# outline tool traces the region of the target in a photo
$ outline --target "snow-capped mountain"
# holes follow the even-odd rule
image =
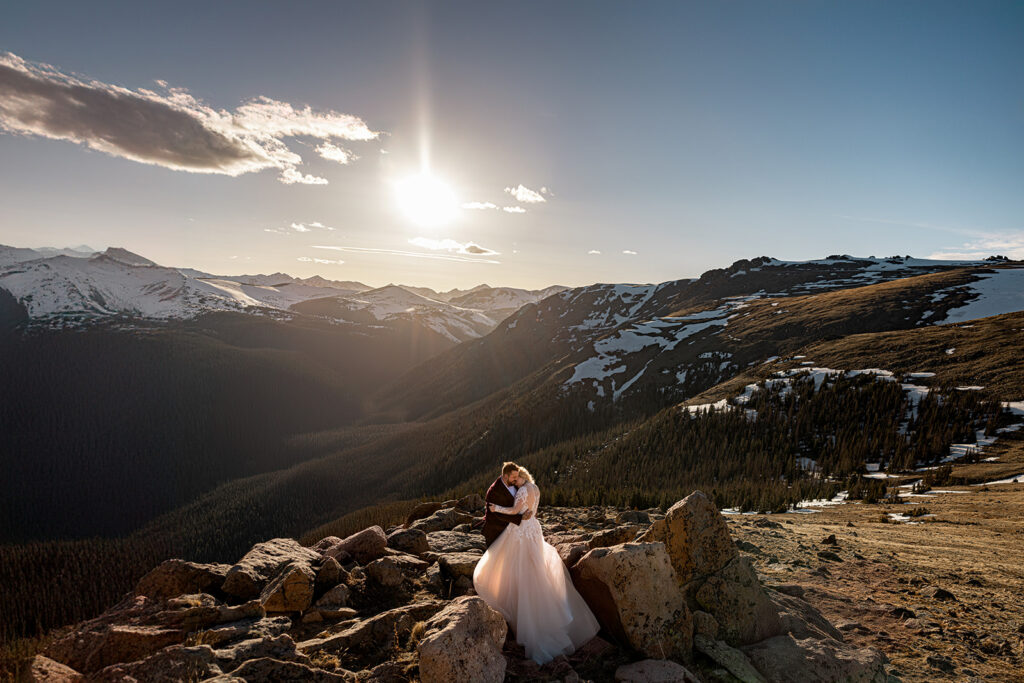
[[[450,303],[461,307],[479,309],[487,312],[489,316],[498,321],[505,319],[526,304],[535,303],[568,288],[558,286],[554,286],[539,290],[529,290],[507,287],[490,287],[485,284],[470,291],[445,299]]]
[[[431,289],[389,285],[375,290],[360,282],[328,280],[319,276],[297,278],[284,273],[229,276],[217,275],[190,268],[168,268],[127,250],[113,247],[97,253],[88,247],[31,249],[0,246],[0,290],[7,290],[33,322],[54,326],[75,325],[119,316],[145,320],[191,319],[209,312],[228,311],[267,314],[283,319],[304,313],[339,322],[378,325],[405,321],[425,328],[454,343],[486,335],[519,306],[534,302],[560,288],[532,291],[482,286],[467,291],[451,290],[463,296],[478,296],[478,305],[450,303]]]
[[[325,287],[300,283],[294,279],[275,285],[248,284],[184,269],[163,267],[146,258],[121,248],[110,248],[102,252],[72,256],[62,252],[52,256],[40,255],[41,250],[5,248],[0,253],[0,288],[8,291],[24,307],[30,319],[53,322],[79,322],[118,315],[124,315],[147,319],[192,318],[207,312],[271,309],[285,310],[294,303],[325,295]],[[345,294],[354,291],[337,288],[333,292]]]
[[[293,306],[296,311],[328,317],[335,320],[351,322],[380,322],[406,320],[415,321],[453,341],[458,342],[483,336],[495,328],[498,322],[480,310],[462,307],[430,298],[396,285],[389,285],[384,287],[350,295],[320,298]]]

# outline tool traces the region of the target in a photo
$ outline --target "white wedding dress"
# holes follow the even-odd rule
[[[568,571],[555,548],[544,541],[542,529],[536,515],[540,496],[539,488],[534,483],[527,483],[517,491],[513,507],[495,506],[497,513],[516,514],[532,511],[533,515],[519,524],[510,524],[487,550],[475,568],[473,579],[476,593],[506,618],[527,656],[542,665],[560,655],[569,654],[598,634],[599,625],[592,612],[573,585]]]

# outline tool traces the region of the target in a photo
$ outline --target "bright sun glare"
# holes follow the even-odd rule
[[[396,186],[396,196],[399,208],[411,221],[422,226],[434,226],[449,222],[454,216],[458,207],[456,198],[450,187],[437,178],[425,172],[402,180]]]

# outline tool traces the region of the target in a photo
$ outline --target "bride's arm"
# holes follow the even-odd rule
[[[492,503],[491,508],[496,512],[507,514],[518,514],[523,512],[528,506],[527,499],[527,492],[526,487],[522,487],[517,492],[515,498],[515,502],[513,506],[502,506]]]

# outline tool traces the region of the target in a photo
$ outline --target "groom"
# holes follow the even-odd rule
[[[502,474],[489,488],[485,496],[485,502],[507,507],[514,505],[514,500],[517,489],[514,484],[518,474],[518,466],[513,462],[504,462],[502,470]],[[484,521],[482,530],[486,545],[490,546],[500,535],[509,523],[519,524],[523,519],[528,519],[531,513],[513,515],[494,512],[488,507],[484,517]]]

